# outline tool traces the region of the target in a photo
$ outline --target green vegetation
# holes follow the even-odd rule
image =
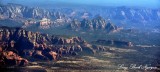
[[[15,27],[20,27],[24,24],[20,22],[16,22],[11,20],[6,19],[8,20],[0,20],[0,26],[4,26]]]

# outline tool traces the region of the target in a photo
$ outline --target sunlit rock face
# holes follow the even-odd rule
[[[39,23],[40,27],[40,28],[45,29],[51,28],[50,27],[51,23],[52,23],[50,19],[44,18],[42,20],[41,19]]]
[[[48,11],[44,10],[46,9],[41,9],[37,7],[38,8],[30,8],[17,4],[7,4],[9,5],[1,6],[0,9],[0,13],[2,13],[2,15],[0,15],[4,17],[2,18],[13,18],[11,19],[18,18],[42,18],[46,16],[49,17],[53,15]]]
[[[60,26],[67,22],[68,20],[65,16],[65,15],[59,12],[50,11],[45,9],[42,9],[38,7],[33,8],[31,7],[27,7],[22,5],[16,4],[6,4],[8,5],[0,6],[0,20],[11,20],[17,22],[23,23],[25,25],[22,27],[26,27],[36,24],[38,26],[40,27],[38,28],[45,29],[49,29],[51,27],[55,27]]]

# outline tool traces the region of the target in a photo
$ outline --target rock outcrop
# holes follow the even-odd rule
[[[16,4],[6,4],[8,5],[0,6],[0,8],[1,18],[5,19],[10,18],[14,19],[27,18],[38,18],[38,19],[42,18],[46,16],[49,17],[54,15],[50,13],[50,12],[43,9],[37,8],[39,7],[35,8],[29,8],[22,5]]]
[[[100,16],[98,16],[93,19],[92,20],[88,19],[84,19],[81,21],[76,20],[76,19],[72,21],[70,25],[69,26],[71,29],[76,30],[88,30],[92,31],[97,30],[102,30],[108,32],[114,32],[119,30],[121,29],[117,27],[117,26],[110,22],[108,22]]]
[[[0,68],[4,68],[10,66],[23,66],[27,64],[28,64],[28,60],[21,57],[16,53],[14,51],[8,50],[3,50],[2,46],[1,48],[0,46]]]

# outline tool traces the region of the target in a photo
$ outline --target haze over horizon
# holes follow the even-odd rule
[[[2,3],[14,3],[26,5],[38,6],[42,5],[43,6],[49,5],[48,6],[52,5],[53,7],[53,5],[60,6],[69,6],[73,4],[74,5],[87,5],[102,6],[120,6],[135,7],[139,7],[154,8],[160,8],[160,0],[147,0],[149,1],[145,0],[113,0],[115,1],[111,0],[31,0],[33,1],[27,0],[2,0]]]

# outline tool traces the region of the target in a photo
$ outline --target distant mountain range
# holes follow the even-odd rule
[[[104,28],[108,30],[108,32],[118,29],[116,28],[118,27],[112,24],[114,20],[122,21],[126,22],[128,21],[132,23],[137,23],[141,24],[142,23],[159,22],[160,20],[160,9],[141,9],[122,7],[116,7],[98,8],[77,8],[79,9],[73,8],[58,8],[49,10],[47,9],[43,9],[38,7],[34,8],[31,8],[17,4],[6,4],[8,5],[4,5],[0,6],[0,20],[2,20],[9,19],[14,21],[21,22],[26,26],[34,24],[40,24],[42,19],[45,18],[49,19],[49,22],[47,22],[44,24],[42,26],[43,29],[47,28],[54,27],[62,26],[68,24],[69,24],[70,28],[72,28],[74,29],[77,25],[78,27],[77,23],[81,23],[79,24],[81,28],[88,28],[92,30],[94,30],[100,28],[103,30]],[[97,16],[101,16],[103,18],[99,18],[98,20]],[[106,27],[110,27],[108,28]],[[44,25],[44,28],[43,27]]]

